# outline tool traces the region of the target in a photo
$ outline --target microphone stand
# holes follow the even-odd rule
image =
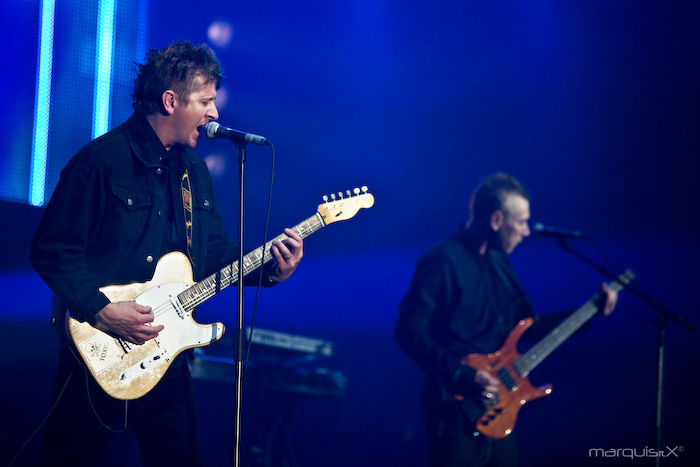
[[[694,327],[686,322],[681,316],[673,313],[661,305],[652,298],[644,294],[628,284],[625,287],[636,296],[640,298],[649,306],[658,313],[654,321],[657,329],[657,343],[658,347],[657,366],[656,437],[656,450],[657,454],[661,452],[665,448],[665,444],[663,436],[663,422],[662,417],[664,381],[665,335],[666,326],[669,321],[674,322],[682,328],[694,334],[698,335],[698,330]],[[606,277],[616,280],[616,276],[608,270],[606,266],[596,264],[591,260],[576,250],[571,247],[564,236],[556,238],[560,246],[566,251],[574,255],[602,273]],[[657,455],[655,462],[656,467],[660,465],[661,456]]]
[[[237,284],[238,288],[237,322],[236,337],[235,360],[236,369],[235,386],[234,429],[234,436],[231,454],[231,463],[233,467],[240,467],[241,420],[243,360],[244,352],[243,299],[243,283],[244,277],[243,273],[244,269],[242,263],[244,255],[244,221],[245,193],[244,186],[245,176],[246,150],[247,142],[245,143],[235,143],[238,150],[239,178],[239,228],[238,243],[239,247],[238,280]]]

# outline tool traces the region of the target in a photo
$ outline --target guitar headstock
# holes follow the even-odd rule
[[[623,289],[627,285],[635,278],[635,274],[631,269],[627,269],[625,272],[618,276],[616,280],[609,283],[608,286],[613,291],[617,292]]]
[[[324,203],[319,205],[317,211],[321,216],[326,225],[338,221],[350,219],[362,208],[370,208],[374,203],[374,196],[368,192],[367,186],[361,188],[355,188],[352,193],[349,189],[345,193],[341,192],[331,194],[330,197],[324,196]]]

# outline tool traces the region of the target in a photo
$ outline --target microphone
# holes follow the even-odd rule
[[[563,229],[554,227],[549,227],[542,224],[538,222],[533,225],[532,230],[532,236],[537,237],[548,237],[557,239],[561,240],[571,238],[584,238],[586,237],[583,233],[579,231]]]
[[[251,143],[261,145],[269,145],[271,144],[267,139],[262,136],[256,135],[225,127],[213,121],[211,121],[205,125],[206,134],[209,139],[218,139],[216,138],[228,139],[237,144],[242,144]]]

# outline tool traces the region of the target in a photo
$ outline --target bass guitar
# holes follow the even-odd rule
[[[196,307],[226,288],[238,282],[239,261],[234,262],[198,283],[194,283],[191,265],[186,255],[178,252],[170,252],[158,261],[153,277],[149,282],[99,288],[111,302],[132,301],[151,307],[154,314],[154,325],[164,325],[164,329],[154,338],[141,345],[134,344],[100,326],[94,328],[90,323],[74,319],[68,311],[66,322],[67,333],[78,353],[101,388],[111,396],[121,400],[132,400],[144,396],[158,383],[176,356],[187,349],[205,346],[221,338],[224,332],[224,325],[220,323],[204,325],[194,322],[193,313]],[[354,195],[347,191],[347,197],[340,193],[318,206],[316,214],[295,226],[293,230],[303,238],[334,222],[350,219],[361,209],[373,207],[374,197],[364,188],[354,190]],[[246,275],[273,259],[270,248],[275,239],[281,241],[287,238],[284,233],[269,242],[245,255],[242,260],[243,274]]]
[[[597,294],[561,323],[539,342],[522,355],[517,352],[517,344],[521,336],[533,323],[533,318],[528,318],[519,322],[510,333],[501,349],[492,354],[470,354],[461,359],[461,363],[477,370],[485,370],[499,381],[499,391],[486,400],[488,410],[476,423],[476,431],[491,439],[503,439],[511,433],[515,425],[519,410],[527,402],[550,394],[552,390],[551,384],[535,388],[528,379],[529,373],[562,343],[598,312],[596,302],[599,297]],[[635,277],[632,271],[628,270],[608,285],[612,291],[619,291]],[[462,400],[464,396],[454,395],[455,400]]]

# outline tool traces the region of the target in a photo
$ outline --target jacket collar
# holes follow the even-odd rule
[[[134,113],[125,123],[125,129],[130,146],[133,153],[146,167],[157,167],[163,165],[158,159],[158,156],[167,157],[168,153],[159,138],[144,115]]]
[[[487,250],[495,250],[503,252],[498,236],[487,224],[475,222],[471,222],[467,227],[461,226],[455,235],[464,246],[471,250],[477,251],[480,249],[484,242],[487,242]]]

